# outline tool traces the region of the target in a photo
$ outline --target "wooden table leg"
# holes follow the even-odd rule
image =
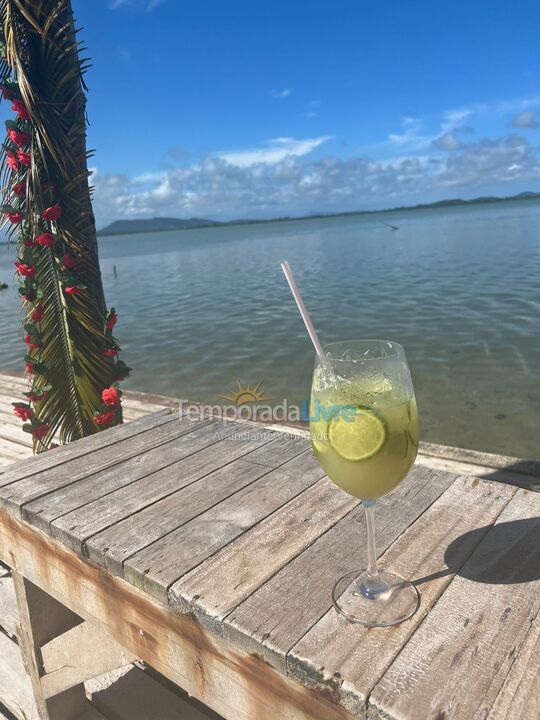
[[[47,699],[43,690],[41,679],[44,674],[40,648],[51,640],[82,622],[82,619],[14,570],[13,578],[20,615],[20,628],[19,641],[24,663],[31,680],[37,708],[41,720],[71,720],[84,713],[88,706],[83,682]]]

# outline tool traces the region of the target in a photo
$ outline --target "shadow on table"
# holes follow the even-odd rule
[[[492,526],[484,526],[465,533],[457,538],[447,547],[444,557],[446,568],[438,572],[415,580],[413,585],[420,585],[431,580],[453,574],[478,582],[492,584],[510,584],[528,582],[540,579],[540,517],[499,523]]]

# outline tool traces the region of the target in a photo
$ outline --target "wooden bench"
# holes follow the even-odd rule
[[[392,494],[379,502],[378,539],[385,566],[416,581],[421,594],[421,606],[412,619],[394,628],[370,630],[347,622],[332,610],[329,591],[337,575],[363,565],[365,538],[357,501],[334,487],[314,460],[306,438],[240,423],[180,418],[169,409],[9,466],[0,476],[0,559],[13,569],[22,628],[21,645],[42,719],[69,720],[89,711],[82,682],[131,658],[139,658],[228,720],[350,720],[354,718],[533,720],[540,716],[539,678],[540,495],[512,486],[418,466]],[[68,657],[75,637],[85,662]]]

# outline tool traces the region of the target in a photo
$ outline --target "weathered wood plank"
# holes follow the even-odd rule
[[[287,655],[287,667],[290,675],[306,686],[324,689],[354,714],[362,715],[368,697],[380,678],[431,610],[454,576],[468,558],[515,493],[515,489],[488,482],[480,483],[469,478],[458,478],[433,505],[394,542],[381,558],[381,567],[414,581],[420,593],[420,607],[410,620],[395,627],[372,629],[350,623],[332,608],[307,633]],[[451,554],[447,552],[449,546],[455,547]]]
[[[169,593],[171,604],[194,613],[201,622],[212,628],[221,626],[223,632],[247,649],[261,653],[266,660],[285,673],[286,653],[295,643],[331,606],[331,589],[337,577],[350,570],[364,565],[365,553],[363,514],[359,509],[347,515],[319,538],[296,558],[285,557],[282,570],[265,575],[265,563],[253,563],[249,558],[259,556],[259,550],[246,544],[242,552],[233,545],[228,547],[172,586]],[[391,496],[381,500],[378,515],[378,550],[383,551],[417,517],[455,480],[455,476],[442,473],[437,474],[422,468],[416,468]],[[338,496],[348,496],[336,487],[332,486]],[[275,557],[270,564],[271,571],[276,561]],[[308,505],[306,512],[313,511]]]
[[[124,564],[124,575],[130,582],[166,603],[168,587],[184,574],[225,545],[255,526],[254,532],[268,533],[276,545],[281,537],[284,543],[305,543],[338,519],[355,503],[345,496],[337,498],[327,482],[318,480],[324,475],[322,469],[304,453],[209,510],[126,560]],[[294,518],[303,523],[302,527],[294,527]]]
[[[20,650],[17,644],[5,635],[0,632],[0,701],[13,715],[21,720],[40,720],[34,701],[30,680],[25,670]]]
[[[521,472],[530,475],[540,476],[540,461],[536,460],[531,460],[483,452],[471,449],[421,442],[419,449],[421,454],[460,461],[486,467],[505,469],[517,473]]]
[[[225,466],[208,473],[207,457],[203,468],[199,461],[190,469],[188,465],[184,465],[179,474],[185,483],[191,483],[188,487],[160,499],[90,538],[86,544],[86,550],[90,557],[103,564],[116,574],[123,574],[122,566],[126,559],[219,503],[271,471],[268,467],[250,461],[253,452],[248,452]],[[164,494],[161,486],[154,483],[152,489],[160,497]],[[298,449],[291,444],[290,453],[296,453]],[[286,460],[282,453],[278,462]],[[277,441],[274,439],[268,445],[273,446]]]
[[[540,476],[527,474],[523,472],[517,472],[510,469],[503,469],[496,467],[484,466],[458,460],[428,455],[419,455],[417,459],[418,463],[436,470],[445,470],[445,471],[513,485],[531,490],[540,491]]]
[[[95,565],[84,560],[31,526],[11,516],[0,508],[0,557],[13,565],[33,582],[39,582],[44,590],[85,619],[100,626],[123,646],[228,720],[321,720],[354,720],[348,712],[335,706],[331,699],[320,693],[303,688],[296,682],[281,675],[261,659],[240,650],[201,627],[192,616],[182,614],[160,605],[121,579],[113,577]]]
[[[135,514],[156,502],[184,488],[215,469],[248,453],[262,444],[271,441],[273,436],[269,433],[252,441],[231,442],[227,439],[216,440],[216,424],[213,420],[206,428],[202,428],[182,451],[179,440],[168,457],[162,456],[168,460],[179,458],[166,467],[102,497],[54,521],[50,528],[53,536],[79,552],[84,552],[104,565],[121,573],[121,562],[117,568],[109,546],[100,542],[92,543],[89,539],[118,522]],[[228,426],[227,433],[235,433],[234,426]],[[144,525],[139,529],[146,537],[146,529]]]
[[[113,429],[104,431],[92,436],[75,441],[51,451],[34,456],[12,467],[0,477],[0,487],[43,471],[55,468],[68,461],[101,450],[111,445],[145,432],[150,429],[174,420],[177,416],[169,410],[164,410],[117,427]]]
[[[32,448],[29,446],[24,446],[6,439],[0,438],[0,456],[8,461],[8,464],[12,464],[21,460],[28,458],[32,456]]]
[[[84,681],[134,662],[138,658],[106,635],[103,631],[87,622],[83,622],[45,644],[40,650],[44,674],[40,679],[45,698],[51,697]]]
[[[540,607],[540,495],[519,489],[497,521],[459,572],[425,621],[413,636],[373,691],[370,701],[376,708],[394,717],[450,717],[454,720],[486,717],[497,698],[511,669],[521,662],[521,652]],[[511,711],[506,720],[519,720]]]
[[[73,476],[72,462],[67,465],[72,482],[25,504],[22,510],[23,518],[50,534],[50,523],[56,519],[123,488],[150,474],[168,467],[174,463],[176,459],[186,457],[200,449],[214,443],[216,430],[213,424],[207,421],[196,423],[186,420],[170,423],[147,435],[139,446],[139,452],[133,456],[100,470],[95,469],[89,474],[93,467],[86,462],[80,480]]]
[[[149,415],[141,419],[154,418],[153,426],[144,432],[136,432],[132,436],[101,449],[99,453],[92,453],[90,460],[86,454],[72,459],[60,465],[18,480],[0,489],[0,504],[8,509],[12,514],[21,515],[23,505],[52,492],[121,462],[139,455],[148,447],[154,447],[169,439],[168,433],[174,434],[178,428],[189,428],[191,421],[185,419],[179,420],[172,420],[170,415],[161,416],[156,424],[156,416]],[[0,478],[0,482],[10,473],[10,469]],[[104,435],[108,432],[113,436],[114,430],[100,433]],[[56,449],[45,454],[54,454]],[[94,436],[87,438],[88,444]],[[121,427],[129,428],[131,423]],[[166,425],[172,426],[165,430]]]
[[[29,435],[22,431],[20,424],[18,425],[14,424],[10,423],[2,423],[0,430],[0,437],[23,446],[28,447],[32,447],[32,442]]]
[[[41,678],[42,672],[40,650],[43,644],[60,632],[63,632],[78,622],[80,618],[14,569],[13,577],[19,612],[19,631],[18,638],[25,667],[29,676],[38,713],[41,720],[73,720],[86,709],[87,703],[83,684],[76,685],[49,698],[44,694]]]
[[[7,575],[0,578],[0,628],[9,635],[13,637],[17,636],[19,621],[19,615],[12,576]]]
[[[508,720],[512,718],[519,720],[537,720],[540,716],[540,692],[538,685],[540,674],[540,616],[537,616],[530,628],[526,638],[520,649],[519,660],[513,664],[496,699],[487,716],[486,720]]]

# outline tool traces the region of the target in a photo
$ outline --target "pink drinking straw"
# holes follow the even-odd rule
[[[280,264],[300,313],[310,338],[323,366],[328,368],[328,363],[315,329],[308,312],[305,306],[300,292],[293,277],[292,271],[287,261],[280,262]]]

